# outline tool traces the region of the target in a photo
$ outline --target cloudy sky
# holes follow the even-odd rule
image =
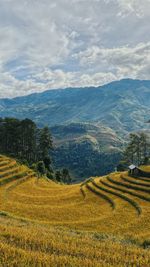
[[[0,0],[0,97],[12,97],[50,89],[70,87],[98,86],[117,79],[128,78],[150,79],[150,0]]]

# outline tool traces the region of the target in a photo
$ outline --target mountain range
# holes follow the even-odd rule
[[[54,157],[56,163],[56,167],[62,167],[67,166],[76,177],[81,177],[83,172],[81,170],[82,166],[88,170],[83,173],[87,176],[91,175],[91,164],[98,164],[95,175],[103,174],[100,167],[105,163],[102,160],[103,156],[108,157],[108,162],[110,157],[111,172],[119,159],[119,154],[127,139],[129,132],[149,128],[149,124],[145,123],[150,119],[150,81],[146,80],[139,80],[125,79],[117,81],[99,87],[77,88],[72,88],[52,90],[11,99],[0,99],[0,116],[3,117],[29,118],[33,120],[40,126],[48,125],[51,129],[54,139],[55,150]],[[80,174],[78,170],[79,161],[81,161]],[[111,157],[116,154],[115,161]],[[98,162],[95,159],[99,158],[99,154],[101,156]],[[88,159],[85,158],[88,153]],[[93,158],[90,156],[94,154]],[[79,158],[77,161],[77,154]]]

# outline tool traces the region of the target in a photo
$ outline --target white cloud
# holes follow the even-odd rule
[[[135,78],[150,79],[149,69],[150,39],[149,35],[150,13],[150,0],[54,0],[26,0],[22,1],[18,0],[0,0],[0,86],[0,97],[7,96],[23,95],[35,91],[39,91],[52,88],[74,86],[86,86],[102,84],[112,80],[129,76]]]
[[[125,46],[114,48],[102,48],[97,46],[93,46],[82,52],[80,52],[74,55],[75,58],[77,58],[82,66],[89,66],[89,68],[98,68],[99,70],[104,69],[111,72],[115,73],[117,78],[120,78],[120,74],[123,78],[124,74],[126,77],[132,75],[135,79],[135,77],[139,77],[143,78],[143,74],[141,77],[140,74],[144,68],[147,68],[150,64],[150,42],[148,43],[141,43],[134,47]]]
[[[2,98],[6,95],[10,97],[14,97],[22,95],[24,95],[37,92],[42,92],[51,88],[52,89],[64,88],[73,87],[73,88],[78,87],[98,86],[117,79],[116,78],[112,73],[95,73],[91,75],[89,74],[82,74],[79,72],[65,72],[60,69],[54,71],[50,70],[46,70],[43,72],[35,75],[31,78],[24,81],[25,80],[19,80],[15,78],[9,73],[3,73],[0,78],[0,85],[1,83],[0,92],[0,97]]]
[[[149,13],[147,9],[148,8],[150,8],[150,2],[149,0],[143,1],[143,4],[141,4],[141,0],[117,0],[118,4],[120,8],[120,11],[118,15],[125,17],[126,16],[130,15],[134,15],[140,18],[141,18],[147,14]]]

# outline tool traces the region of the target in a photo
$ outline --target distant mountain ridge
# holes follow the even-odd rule
[[[146,130],[150,128],[148,123],[150,116],[150,81],[143,81],[137,80],[125,79],[120,81],[116,81],[100,87],[80,88],[73,88],[53,90],[49,90],[42,93],[38,93],[12,99],[0,99],[0,117],[4,117],[29,118],[33,120],[40,126],[48,125],[51,129],[54,140],[55,151],[53,156],[56,168],[61,168],[66,167],[70,169],[76,179],[87,177],[93,175],[101,175],[113,171],[121,156],[122,148],[130,131]]]
[[[12,99],[0,99],[0,117],[10,116],[20,118],[28,117],[32,119],[40,125],[48,124],[50,126],[72,123],[73,122],[82,122],[101,123],[123,134],[126,132],[139,129],[145,126],[144,122],[149,120],[150,112],[150,81],[133,80],[129,79],[125,79],[120,81],[116,81],[100,87],[94,88],[95,87],[83,88],[50,90],[42,93],[38,93]]]

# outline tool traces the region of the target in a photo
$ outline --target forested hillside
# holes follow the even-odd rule
[[[47,125],[52,126],[62,124],[67,124],[71,122],[94,122],[98,123],[100,122],[112,128],[119,133],[123,134],[126,132],[138,129],[143,127],[145,121],[149,120],[150,104],[150,81],[145,81],[125,79],[125,80],[118,81],[96,88],[70,88],[63,90],[52,90],[42,93],[38,93],[23,97],[20,97],[12,99],[0,99],[0,114],[2,117],[11,116],[22,119],[26,117],[33,119],[38,125]]]
[[[64,168],[60,169],[54,167],[54,171],[52,164],[51,153],[53,149],[53,142],[52,137],[50,131],[48,127],[38,128],[32,120],[28,119],[20,120],[13,118],[6,118],[4,119],[0,118],[0,153],[9,156],[16,158],[19,162],[24,163],[29,167],[33,169],[39,176],[46,175],[50,179],[61,182],[66,183],[71,183],[71,177],[69,173],[68,169]]]
[[[150,81],[145,81],[125,79],[120,81],[115,82],[96,88],[72,88],[57,90],[51,90],[41,93],[33,94],[28,96],[11,99],[0,99],[0,117],[6,116],[24,119],[29,118],[36,122],[39,127],[50,126],[54,139],[54,151],[53,156],[55,168],[62,168],[65,166],[70,169],[73,175],[78,178],[88,177],[92,175],[102,175],[114,170],[121,158],[121,152],[124,145],[128,139],[128,136],[131,131],[148,130],[150,125],[148,123],[150,111]]]
[[[37,161],[42,160],[45,156],[49,155],[49,153],[52,148],[52,138],[50,134],[49,129],[46,127],[39,129],[33,121],[29,119],[20,120],[13,118],[6,118],[4,119],[0,118],[0,153],[9,155],[17,158],[22,160],[26,160],[27,162],[31,164]]]
[[[61,168],[64,166],[71,170],[72,174],[76,179],[80,180],[88,177],[94,175],[103,175],[114,170],[120,160],[122,156],[122,150],[124,146],[124,140],[118,137],[114,131],[108,127],[101,125],[97,125],[86,123],[73,123],[71,124],[51,127],[51,131],[54,139],[54,145],[53,158],[54,164],[57,168]]]

